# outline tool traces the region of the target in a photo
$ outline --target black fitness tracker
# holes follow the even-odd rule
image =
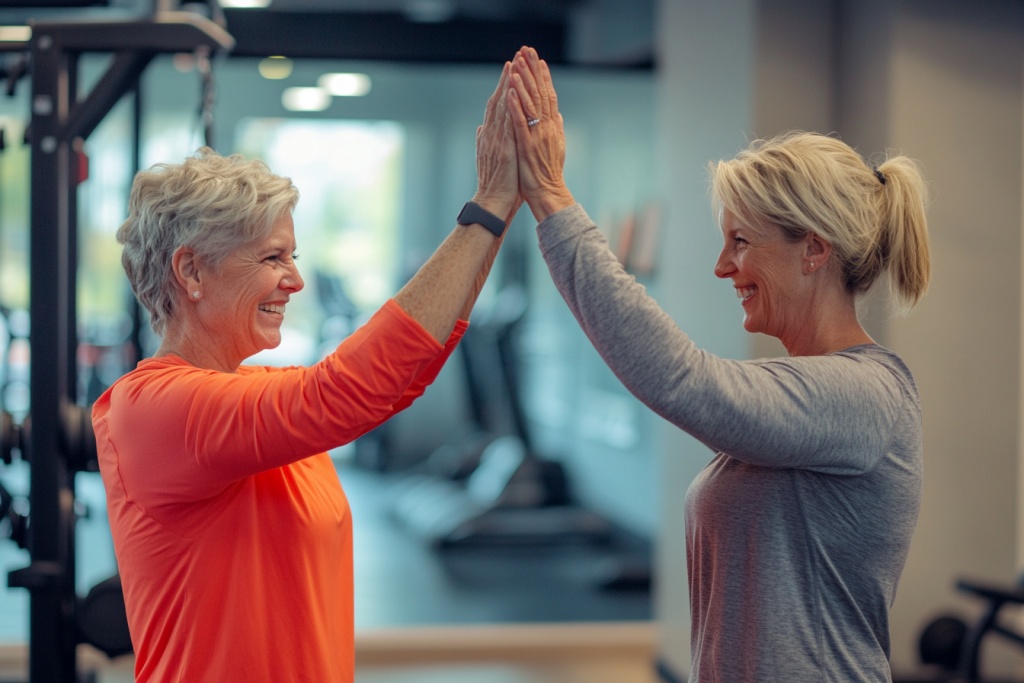
[[[457,223],[461,225],[480,224],[493,233],[496,237],[500,237],[503,233],[506,227],[506,223],[500,218],[474,202],[471,201],[466,203],[460,212],[457,218]]]

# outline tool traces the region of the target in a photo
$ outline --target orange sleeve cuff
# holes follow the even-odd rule
[[[445,347],[435,339],[392,298],[387,300],[378,312],[371,320],[383,314],[395,319],[398,325],[406,330],[411,338],[424,342],[432,346],[435,352],[440,353]]]

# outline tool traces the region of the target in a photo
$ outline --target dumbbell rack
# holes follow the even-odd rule
[[[31,78],[31,253],[30,264],[31,432],[18,433],[10,424],[1,437],[20,450],[31,466],[30,507],[27,542],[32,563],[9,574],[8,585],[30,590],[29,675],[31,683],[76,683],[77,677],[76,647],[81,638],[76,626],[74,473],[97,469],[95,442],[91,425],[91,408],[76,405],[77,190],[83,143],[124,94],[134,89],[142,72],[158,53],[229,50],[235,41],[222,27],[196,14],[187,12],[162,12],[147,20],[55,22],[33,22],[29,41],[0,41],[0,52],[30,52]],[[78,61],[82,52],[114,53],[112,64],[86,97],[78,98]]]

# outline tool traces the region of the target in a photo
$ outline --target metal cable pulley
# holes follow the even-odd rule
[[[197,71],[200,76],[201,87],[200,92],[200,102],[198,112],[198,124],[202,127],[204,143],[207,147],[214,148],[214,134],[213,130],[214,118],[213,112],[215,101],[215,81],[212,69],[211,56],[211,49],[204,45],[196,49],[195,54]]]
[[[97,469],[96,445],[91,423],[91,407],[78,405],[76,284],[77,250],[77,187],[82,178],[82,145],[124,93],[132,91],[149,62],[159,53],[196,52],[202,87],[201,121],[208,144],[212,142],[214,81],[209,58],[215,50],[232,48],[234,39],[214,22],[169,8],[147,20],[37,21],[31,24],[31,37],[21,41],[0,40],[0,51],[30,54],[31,64],[26,59],[7,62],[8,91],[26,71],[32,78],[32,132],[25,135],[31,146],[30,312],[32,329],[29,379],[31,423],[26,418],[19,427],[9,415],[0,415],[0,459],[9,462],[15,449],[31,464],[30,510],[6,491],[0,491],[0,512],[12,523],[12,537],[29,550],[31,564],[8,573],[8,586],[29,589],[29,680],[71,683],[78,680],[76,646],[87,641],[113,657],[131,650],[119,577],[110,577],[81,598],[75,592],[75,522],[85,511],[74,499],[74,473]],[[106,71],[86,94],[78,91],[78,56],[88,52],[114,54]]]

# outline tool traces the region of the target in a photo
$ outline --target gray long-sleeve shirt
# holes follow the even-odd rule
[[[619,264],[600,233],[579,204],[554,214],[537,226],[541,249],[557,287],[596,349],[627,388],[650,408],[712,449],[717,455],[690,486],[686,502],[686,538],[692,617],[692,681],[800,683],[890,681],[888,614],[909,549],[920,505],[923,477],[921,418],[918,392],[910,372],[897,355],[875,344],[861,345],[823,356],[754,361],[725,360],[699,350]]]

